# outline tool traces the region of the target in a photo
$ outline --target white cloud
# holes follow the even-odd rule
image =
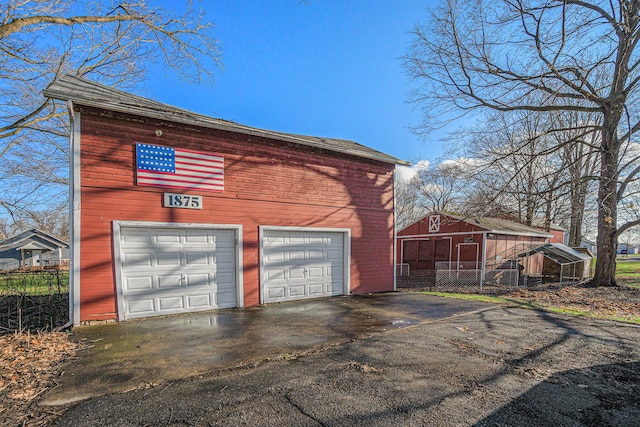
[[[484,161],[478,158],[473,158],[459,157],[461,158],[445,160],[441,163],[441,167],[456,167],[465,169],[472,167],[479,166],[485,163]]]
[[[428,169],[429,165],[429,160],[421,160],[410,167],[406,166],[396,166],[396,175],[395,177],[397,182],[408,182],[416,176],[419,170]]]

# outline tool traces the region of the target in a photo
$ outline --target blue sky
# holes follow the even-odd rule
[[[406,53],[411,40],[410,31],[416,23],[426,19],[428,6],[432,1],[416,0],[381,1],[291,0],[248,1],[242,0],[208,0],[194,3],[195,7],[202,7],[216,26],[215,35],[221,42],[224,70],[218,72],[215,84],[210,87],[190,85],[160,71],[150,76],[144,95],[174,106],[260,128],[318,136],[350,139],[408,161],[433,160],[442,154],[442,145],[438,139],[443,133],[431,135],[427,140],[421,140],[408,129],[419,123],[419,116],[406,101],[411,83],[401,67],[400,57]],[[175,7],[173,1],[164,0],[159,3],[168,10]]]

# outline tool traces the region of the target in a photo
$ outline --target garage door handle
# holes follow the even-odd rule
[[[179,284],[180,286],[184,286],[186,283],[186,276],[182,275],[179,280]]]

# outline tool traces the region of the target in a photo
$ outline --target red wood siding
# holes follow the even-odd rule
[[[564,239],[565,233],[563,230],[552,229],[548,232],[554,236],[550,238],[549,244],[550,243],[559,243],[563,244],[565,243]]]
[[[478,269],[482,267],[483,244],[483,232],[489,231],[479,226],[462,220],[441,215],[439,231],[429,232],[429,216],[398,232],[397,258],[399,262],[409,264],[410,271],[421,270],[436,270],[436,263],[450,263],[452,269]],[[547,238],[514,235],[498,234],[494,236],[487,236],[485,258],[487,271],[496,268],[508,260],[517,260],[517,255],[535,247],[546,244]],[[542,266],[543,256],[538,254],[529,257],[525,269],[526,274],[538,274],[542,272]]]
[[[244,306],[259,305],[259,254],[258,233],[259,225],[343,228],[351,228],[351,293],[362,293],[393,290],[393,165],[266,139],[207,129],[187,128],[173,124],[150,123],[142,119],[82,108],[81,122],[81,320],[96,320],[117,318],[112,233],[113,220],[224,224],[243,224]],[[169,209],[162,207],[162,193],[166,191],[177,193],[181,191],[149,187],[135,186],[134,146],[136,142],[147,143],[214,153],[225,156],[225,192],[219,193],[189,190],[183,193],[204,195],[204,210]],[[155,136],[156,129],[162,129],[162,137]]]
[[[487,269],[492,269],[500,267],[500,265],[510,260],[518,260],[517,255],[524,252],[547,243],[547,238],[541,237],[513,236],[509,235],[497,235],[492,238],[487,238],[487,247],[486,254],[487,260],[496,260],[487,263]],[[527,259],[526,263],[524,273],[529,274],[541,274],[542,270],[543,254],[534,254]]]
[[[455,218],[444,216],[446,215],[440,215],[440,226],[438,231],[429,232],[428,223],[429,217],[426,217],[398,232],[398,236],[430,235],[436,234],[481,231],[486,230],[483,228]]]
[[[456,268],[456,263],[460,262],[459,269],[473,269],[481,267],[482,247],[482,233],[485,229],[476,225],[445,215],[440,215],[440,225],[438,231],[429,232],[429,216],[424,218],[398,232],[398,237],[404,237],[409,240],[397,245],[397,261],[409,264],[410,271],[421,270],[432,270],[436,269],[436,263],[451,262],[452,268]],[[403,252],[402,245],[410,250],[408,254]],[[441,236],[448,233],[468,233],[466,234],[454,234],[447,236]],[[477,244],[477,250],[475,245],[471,248],[469,243]],[[460,248],[460,259],[458,259],[458,252]]]

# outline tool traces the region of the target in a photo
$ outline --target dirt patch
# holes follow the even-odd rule
[[[78,345],[70,341],[67,333],[57,332],[43,332],[34,334],[28,333],[17,333],[0,336],[0,417],[2,426],[28,425],[32,426],[45,425],[56,413],[36,407],[38,397],[48,389],[55,386],[55,377],[59,375],[62,364],[70,360],[75,353]]]
[[[518,289],[503,296],[536,303],[541,306],[575,310],[601,316],[614,316],[622,318],[640,317],[640,290],[625,286],[592,288],[581,285],[562,287],[552,285],[539,289]]]

